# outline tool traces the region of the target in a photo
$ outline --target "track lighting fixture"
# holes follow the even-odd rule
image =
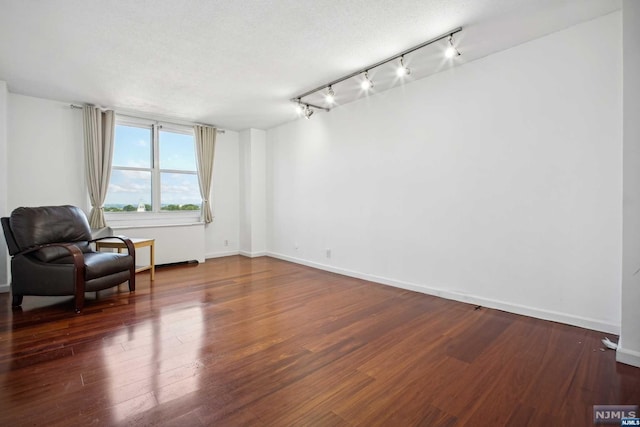
[[[326,90],[324,97],[325,105],[332,106],[335,104],[335,94],[333,86],[350,79],[354,79],[361,75],[365,78],[360,81],[361,90],[367,91],[374,87],[373,81],[369,77],[368,72],[380,66],[399,59],[399,66],[396,71],[398,77],[408,76],[412,70],[404,64],[404,56],[415,51],[447,38],[448,45],[444,53],[446,57],[450,59],[455,57],[461,55],[454,43],[453,35],[463,30],[461,26],[457,28],[399,53],[395,55],[344,76],[300,95],[290,100],[298,104],[299,114],[309,119],[315,110],[322,110],[329,111],[329,108],[323,107],[306,102],[302,102],[303,98]]]
[[[303,103],[300,98],[291,99],[297,103],[296,107],[296,111],[299,117],[303,116],[308,119],[314,114],[315,110],[319,110],[330,111],[329,108],[324,107],[316,105],[309,103]]]
[[[372,81],[369,77],[368,74],[368,70],[364,71],[364,79],[361,83],[361,88],[366,91],[367,91],[373,88],[374,86],[373,82]]]
[[[335,103],[335,93],[331,85],[329,85],[328,88],[327,92],[325,96],[325,100],[327,104],[332,105]]]
[[[313,115],[314,111],[309,105],[306,105],[303,111],[303,114],[306,119],[308,119]]]
[[[404,61],[404,56],[403,54],[400,58],[400,64],[396,71],[398,77],[403,77],[410,74],[411,72],[410,68],[405,66]]]
[[[453,34],[449,35],[448,40],[449,45],[445,51],[445,56],[448,58],[453,58],[453,57],[461,55],[460,53],[455,46],[453,42]]]

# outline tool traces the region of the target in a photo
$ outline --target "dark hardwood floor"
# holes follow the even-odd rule
[[[0,294],[0,425],[73,425],[288,426],[299,425],[322,426],[458,426],[592,426],[593,404],[640,404],[640,369],[616,363],[614,350],[601,351],[602,333],[483,308],[349,278],[266,257],[253,259],[236,256],[211,260],[199,265],[157,269],[155,283],[150,282],[148,273],[138,274],[136,293],[128,294],[126,284],[88,300],[82,314],[75,315],[70,298],[25,297],[22,310],[11,310],[9,294]]]

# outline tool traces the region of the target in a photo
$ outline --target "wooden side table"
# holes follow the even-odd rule
[[[150,264],[145,266],[136,267],[136,273],[143,271],[150,270],[150,279],[153,281],[155,277],[155,270],[154,247],[155,239],[143,238],[129,238],[132,242],[136,250],[143,247],[149,247],[150,253]],[[113,248],[117,249],[120,254],[124,248],[126,250],[126,245],[121,240],[114,238],[100,240],[95,242],[97,251],[99,251],[103,248]]]

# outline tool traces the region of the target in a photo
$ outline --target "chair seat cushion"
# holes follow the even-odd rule
[[[84,253],[85,269],[85,280],[90,280],[128,270],[133,267],[133,258],[126,254],[107,252],[88,252]],[[57,259],[52,263],[61,264],[66,264],[73,263],[71,256]]]

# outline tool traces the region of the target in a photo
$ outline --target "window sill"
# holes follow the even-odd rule
[[[130,228],[143,228],[160,227],[183,226],[203,224],[199,211],[193,212],[142,212],[120,213],[105,213],[105,218],[108,227],[114,230]]]

